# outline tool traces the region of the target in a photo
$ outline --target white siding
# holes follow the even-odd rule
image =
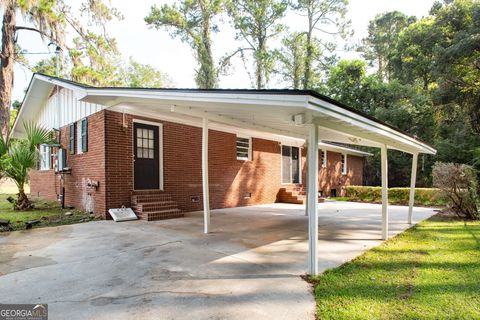
[[[77,100],[74,95],[72,90],[62,88],[59,92],[59,99],[60,113],[57,106],[56,93],[51,96],[40,110],[37,116],[38,124],[50,129],[57,127],[58,118],[60,115],[60,125],[61,127],[77,121],[92,114],[100,111],[104,109],[104,106],[96,104],[88,103]]]

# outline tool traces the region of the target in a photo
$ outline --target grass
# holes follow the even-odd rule
[[[437,215],[423,222],[352,261],[337,268],[326,271],[322,276],[308,278],[314,286],[318,319],[480,319],[480,222],[465,222],[449,217]]]
[[[82,211],[74,209],[62,209],[57,202],[40,200],[34,200],[35,208],[27,211],[16,211],[12,209],[12,204],[7,201],[8,196],[11,196],[15,198],[15,195],[7,194],[0,194],[0,220],[10,220],[11,223],[14,230],[25,230],[25,222],[32,220],[40,220],[40,223],[32,227],[34,228],[70,224],[89,221],[93,219],[90,215]],[[9,231],[4,228],[0,227],[0,231]],[[71,215],[65,215],[66,212],[71,212]]]
[[[329,200],[342,201],[350,201],[350,198],[348,197],[330,197]]]

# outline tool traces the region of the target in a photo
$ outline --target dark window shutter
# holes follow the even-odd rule
[[[82,148],[82,152],[87,152],[88,150],[88,125],[87,118],[86,118],[82,120],[81,125],[81,138]]]
[[[75,123],[71,123],[73,124],[70,124],[69,133],[69,150],[70,154],[74,154],[75,152]]]

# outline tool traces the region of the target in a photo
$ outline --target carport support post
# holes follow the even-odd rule
[[[381,147],[381,175],[382,197],[382,239],[385,240],[388,238],[388,165],[387,148],[386,144]]]
[[[209,233],[210,221],[210,217],[209,194],[209,181],[208,176],[209,178],[208,169],[208,119],[203,118],[202,127],[202,175],[203,197],[204,221],[204,232],[205,234]]]
[[[408,220],[408,224],[412,224],[414,200],[415,190],[416,177],[417,171],[418,153],[413,153],[412,164],[411,181],[410,188],[409,203]]]
[[[309,131],[307,151],[308,155],[307,173],[308,175],[307,183],[308,205],[308,219],[309,231],[308,235],[309,239],[308,271],[310,275],[318,275],[318,254],[317,250],[318,236],[318,126],[315,122],[310,125]]]

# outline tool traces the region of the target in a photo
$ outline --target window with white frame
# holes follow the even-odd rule
[[[327,151],[325,150],[321,150],[321,164],[324,169],[327,165]]]
[[[342,154],[341,160],[341,164],[342,174],[345,175],[347,174],[347,156],[346,154]]]
[[[236,150],[237,160],[251,160],[252,154],[252,149],[251,138],[237,136],[236,141]]]
[[[41,144],[39,150],[40,148],[40,170],[49,170],[51,167],[51,155],[50,148],[48,145],[44,144]]]

